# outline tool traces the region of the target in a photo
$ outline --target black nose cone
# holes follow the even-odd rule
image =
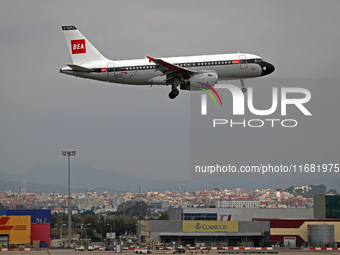
[[[264,76],[272,73],[273,71],[274,73],[275,67],[273,65],[267,62],[260,62],[259,65],[261,66],[261,70],[262,70],[261,76]]]

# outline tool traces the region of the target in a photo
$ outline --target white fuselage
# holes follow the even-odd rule
[[[102,61],[94,61],[85,63],[85,64],[81,66],[90,70],[86,72],[74,70],[68,66],[61,69],[62,73],[85,78],[116,83],[136,85],[167,85],[166,76],[162,72],[157,70],[157,65],[146,58],[144,59],[126,60],[110,61],[112,60]],[[262,67],[258,64],[263,61],[259,56],[251,54],[241,53],[234,54],[225,54],[211,55],[189,56],[179,57],[161,58],[165,61],[184,68],[198,72],[216,72],[218,76],[218,80],[227,80],[242,79],[258,77],[262,76]]]

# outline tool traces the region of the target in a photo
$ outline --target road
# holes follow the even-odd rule
[[[27,255],[25,254],[32,255],[99,255],[116,254],[112,251],[77,251],[65,249],[48,249],[50,250],[36,251],[0,251],[0,255]],[[320,254],[320,255],[324,254],[335,255],[340,255],[340,251],[314,251],[294,250],[280,250],[278,254],[285,255],[289,254],[308,255]],[[136,254],[132,251],[123,251],[121,255],[133,255]],[[212,250],[208,253],[205,252],[204,254],[214,255],[218,255],[217,251]],[[234,253],[225,253],[228,254],[244,254],[243,251],[239,251],[239,253],[236,253],[238,251],[233,251]],[[264,253],[258,253],[256,252],[252,254],[271,254],[261,251]],[[171,254],[169,251],[163,254]],[[201,252],[197,252],[197,255],[202,254]],[[192,254],[190,252],[186,252],[185,254]],[[196,252],[193,252],[192,255],[196,255]],[[249,250],[246,254],[251,254]]]

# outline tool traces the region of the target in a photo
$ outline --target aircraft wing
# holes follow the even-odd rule
[[[184,74],[188,74],[197,73],[194,71],[189,69],[176,65],[169,63],[161,59],[156,59],[149,56],[147,56],[149,60],[149,62],[153,62],[159,66],[159,67],[155,70],[160,71],[164,74],[162,75],[169,75],[171,74],[175,76],[181,76]]]

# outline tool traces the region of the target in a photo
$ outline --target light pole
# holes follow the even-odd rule
[[[107,225],[111,227],[111,237],[114,237],[112,235],[113,232],[112,231],[112,225],[108,224]],[[111,241],[112,243],[112,250],[113,248],[113,240],[111,240],[109,242]],[[113,239],[114,238],[112,238],[112,239]]]
[[[100,226],[101,238],[101,244],[102,242],[102,235],[103,237],[102,233],[101,220],[100,213],[99,215],[99,221],[98,221]]]
[[[138,224],[135,224],[136,228],[136,239],[138,242]]]
[[[62,239],[62,226],[67,225],[65,224],[61,224],[60,227],[60,239]]]
[[[88,239],[87,230],[87,226],[90,226],[91,224],[92,223],[88,223],[86,226],[86,243],[88,248]]]
[[[71,234],[72,236],[71,229],[71,203],[70,186],[70,157],[76,155],[76,151],[62,151],[62,155],[64,156],[68,156],[68,247],[72,246],[71,245]]]
[[[112,232],[112,225],[108,224],[107,225],[111,227],[111,234]]]

